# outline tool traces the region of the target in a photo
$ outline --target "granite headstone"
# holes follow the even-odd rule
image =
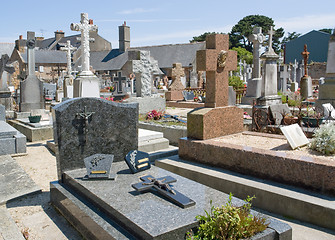
[[[85,167],[83,159],[97,153],[104,154],[114,154],[114,162],[122,161],[126,155],[130,150],[137,149],[138,145],[138,104],[134,103],[127,104],[113,102],[97,98],[75,98],[66,101],[54,107],[53,115],[54,133],[55,142],[58,146],[57,163],[58,177],[61,178],[61,174],[65,171]]]

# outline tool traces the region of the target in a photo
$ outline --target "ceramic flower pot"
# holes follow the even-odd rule
[[[38,116],[28,116],[28,118],[31,124],[32,123],[39,123],[41,119],[41,115],[36,115]]]

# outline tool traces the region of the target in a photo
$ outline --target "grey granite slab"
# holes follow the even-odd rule
[[[54,125],[54,135],[55,143],[58,144],[57,165],[58,177],[60,178],[62,172],[79,168],[84,168],[84,158],[96,154],[114,154],[114,162],[123,161],[126,154],[130,151],[138,148],[138,104],[134,103],[127,104],[113,102],[98,98],[75,98],[66,101],[54,107],[53,115]],[[85,121],[85,114],[88,116]]]
[[[16,152],[15,142],[15,138],[11,137],[13,138],[0,138],[0,155],[2,155],[15,154]]]
[[[5,106],[0,104],[0,121],[5,121],[6,119],[6,115]]]
[[[26,153],[26,136],[19,132],[14,136],[15,140],[15,143],[16,153]]]
[[[86,169],[80,169],[64,172],[63,183],[67,188],[72,189],[80,194],[106,214],[117,222],[138,239],[183,239],[186,232],[197,225],[197,221],[194,216],[205,214],[204,210],[210,211],[210,200],[212,200],[214,206],[221,206],[227,202],[228,195],[224,193],[154,166],[149,170],[132,175],[125,162],[113,163],[113,167],[117,172],[118,176],[116,181],[86,181],[81,179],[86,173]],[[151,192],[143,193],[139,193],[134,190],[131,185],[140,181],[138,177],[149,174],[155,177],[171,176],[177,179],[176,183],[171,184],[172,188],[182,193],[196,202],[195,206],[183,209],[157,194]],[[241,200],[233,197],[233,204],[239,206],[245,203]],[[267,229],[268,234],[273,235],[274,230]]]
[[[0,204],[6,203],[9,200],[22,196],[36,192],[41,191],[41,190],[35,183],[28,175],[16,162],[12,157],[7,155],[5,156],[0,156]]]
[[[35,128],[48,127],[53,126],[53,122],[49,120],[50,121],[41,121],[38,123],[31,123],[28,118],[24,118],[22,119],[18,119],[16,120],[27,125]]]
[[[8,124],[4,121],[0,121],[0,138],[8,138],[13,137],[17,134],[17,130]]]

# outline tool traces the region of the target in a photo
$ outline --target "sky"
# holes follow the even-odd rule
[[[235,24],[244,17],[250,15],[262,15],[272,18],[275,24],[275,28],[283,27],[285,32],[295,32],[304,34],[312,30],[318,30],[324,28],[335,28],[335,0],[305,0],[307,1],[293,0],[282,0],[278,1],[262,0],[242,0],[236,1],[214,0],[193,0],[167,0],[163,1],[155,0],[126,0],[122,1],[108,0],[84,0],[80,1],[68,0],[51,1],[47,0],[36,0],[32,1],[22,0],[11,1],[5,0],[1,3],[0,26],[0,42],[13,42],[21,35],[26,38],[26,31],[35,31],[37,36],[48,38],[53,37],[56,30],[61,30],[65,32],[65,36],[79,34],[70,30],[70,23],[80,23],[80,14],[85,11],[98,27],[99,35],[112,43],[112,48],[118,48],[118,28],[125,20],[130,29],[131,47],[168,44],[187,43],[194,37],[206,32],[219,32],[228,33]]]

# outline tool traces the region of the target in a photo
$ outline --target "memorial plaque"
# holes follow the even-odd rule
[[[94,155],[84,158],[85,166],[86,166],[87,174],[83,179],[87,180],[90,179],[106,179],[113,180],[116,178],[116,174],[112,174],[112,165],[114,157],[114,155],[110,154],[94,154]]]
[[[309,142],[309,141],[303,132],[301,128],[298,124],[292,124],[292,125],[280,127],[281,130],[288,141],[288,142],[292,149],[296,149],[296,148],[304,146],[308,144]]]
[[[151,165],[149,159],[149,155],[148,153],[136,150],[132,150],[134,151],[131,151],[126,155],[125,160],[132,173],[135,173],[149,169],[150,169]]]
[[[195,97],[194,93],[191,91],[192,92],[184,91],[182,93],[185,101],[194,101],[194,97]]]
[[[195,202],[181,193],[171,188],[172,187],[168,184],[178,181],[176,179],[170,176],[163,177],[159,178],[155,178],[151,175],[147,175],[140,178],[143,182],[132,184],[132,186],[135,190],[140,192],[153,191],[157,192],[165,197],[177,205],[183,208],[187,208],[195,205]]]

